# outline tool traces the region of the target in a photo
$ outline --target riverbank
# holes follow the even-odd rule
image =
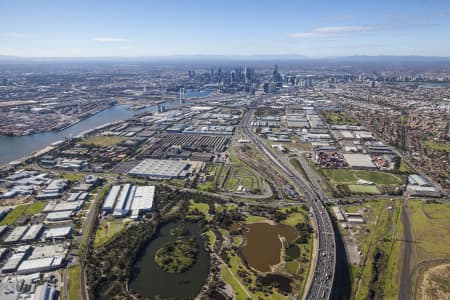
[[[0,167],[14,161],[23,161],[33,156],[33,154],[58,141],[64,140],[67,137],[76,135],[96,128],[104,124],[125,120],[135,115],[135,113],[128,104],[121,104],[110,107],[63,130],[38,133],[26,136],[10,136],[0,135]],[[156,110],[157,106],[151,106],[139,112],[151,112]],[[176,101],[165,102],[168,107],[173,107],[177,105]]]

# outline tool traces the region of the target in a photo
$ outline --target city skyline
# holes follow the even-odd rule
[[[431,56],[450,57],[450,41],[442,38],[450,34],[450,4],[445,1],[433,1],[433,5],[418,1],[407,1],[362,3],[351,1],[344,3],[325,1],[314,3],[287,1],[281,5],[270,1],[247,2],[229,1],[225,4],[197,1],[188,5],[179,0],[166,3],[160,1],[144,2],[133,2],[132,6],[114,1],[99,1],[92,3],[81,1],[74,3],[56,3],[49,1],[27,2],[24,10],[24,1],[0,2],[0,55],[35,57],[105,57],[118,56],[125,57],[191,55],[304,55],[308,57],[328,57],[360,55]]]

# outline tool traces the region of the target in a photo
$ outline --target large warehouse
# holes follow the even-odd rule
[[[154,186],[138,186],[135,191],[133,201],[132,199],[131,212],[132,210],[131,218],[134,219],[138,218],[141,212],[150,211],[153,205],[154,198],[155,188]]]
[[[52,257],[42,258],[38,259],[26,260],[20,264],[20,265],[17,270],[18,275],[19,274],[27,274],[41,272],[45,272],[59,268],[62,264],[63,258],[60,256],[54,256]]]
[[[346,161],[349,166],[350,167],[354,169],[377,169],[376,165],[374,164],[369,155],[363,154],[343,154],[344,157]]]
[[[188,169],[190,165],[187,161],[177,160],[166,160],[146,159],[133,168],[128,174],[133,176],[153,178],[156,179],[167,179],[182,178],[186,177]]]
[[[129,184],[125,184],[121,186],[113,186],[106,198],[102,208],[104,213],[111,213],[115,217],[124,217],[132,212],[131,218],[137,219],[142,212],[150,211],[152,207],[155,193],[155,186],[133,186]]]

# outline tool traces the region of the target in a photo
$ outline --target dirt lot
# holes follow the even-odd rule
[[[417,295],[417,299],[423,300],[446,299],[450,299],[450,284],[449,280],[450,276],[450,264],[443,264],[436,266],[432,267],[426,270],[423,275],[420,284],[419,292]]]

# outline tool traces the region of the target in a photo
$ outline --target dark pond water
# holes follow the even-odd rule
[[[295,259],[299,257],[300,255],[300,250],[298,246],[296,245],[292,245],[286,249],[286,255],[288,255],[291,259]]]
[[[203,243],[198,224],[194,223],[185,223],[190,233],[185,237],[194,237],[199,246],[199,251],[196,263],[187,271],[183,273],[177,274],[166,273],[155,263],[154,258],[156,251],[165,243],[175,240],[177,238],[170,235],[170,230],[181,224],[180,223],[172,222],[161,227],[157,237],[147,245],[134,267],[133,279],[131,281],[129,287],[143,296],[148,298],[153,299],[158,295],[165,298],[171,298],[182,299],[195,297],[199,292],[204,284],[209,272],[209,255],[204,249]]]
[[[268,285],[274,286],[274,287],[278,288],[281,292],[290,293],[292,289],[291,285],[292,281],[293,280],[289,278],[281,275],[275,274],[269,274],[267,275],[261,279],[262,284],[267,286]]]

